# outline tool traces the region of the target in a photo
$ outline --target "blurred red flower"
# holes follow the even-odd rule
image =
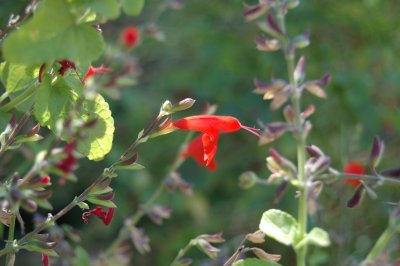
[[[82,218],[85,224],[88,224],[88,217],[92,215],[92,214],[96,216],[107,226],[110,224],[113,218],[115,208],[109,208],[107,212],[105,211],[100,207],[96,207],[96,208],[87,212],[85,212],[82,214]]]
[[[140,33],[138,29],[134,26],[129,26],[124,29],[121,35],[121,41],[125,47],[130,48],[132,48],[136,46],[138,42],[140,37]]]
[[[346,165],[343,171],[344,171],[344,173],[361,175],[367,174],[366,173],[363,165],[358,162],[353,161],[349,161]],[[347,178],[342,181],[346,184],[348,184],[356,187],[358,186],[362,183],[361,182],[359,179],[351,178]]]
[[[103,74],[111,72],[113,70],[110,68],[104,67],[102,64],[100,67],[96,67],[90,66],[88,71],[84,77],[82,81],[83,84],[85,84],[86,80],[91,77],[96,73]]]
[[[181,130],[192,130],[202,132],[203,134],[193,140],[188,146],[187,150],[181,155],[186,157],[191,156],[201,165],[205,166],[210,170],[216,169],[216,165],[214,159],[217,150],[217,146],[220,133],[226,133],[238,131],[242,128],[260,137],[256,129],[242,125],[236,118],[229,116],[203,115],[197,115],[199,116],[194,116],[183,118],[171,124],[172,126]]]
[[[64,146],[64,152],[66,156],[63,160],[59,161],[56,165],[57,168],[63,172],[64,176],[59,180],[60,185],[64,185],[65,183],[66,177],[75,170],[77,160],[74,155],[74,150],[76,146],[76,142],[71,142]]]

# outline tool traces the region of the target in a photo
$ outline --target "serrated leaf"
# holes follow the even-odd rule
[[[115,0],[76,0],[72,2],[72,6],[79,8],[86,9],[90,10],[91,11],[102,18],[103,19],[107,20],[108,19],[113,19],[117,18],[120,14],[120,10],[118,2]]]
[[[259,228],[263,233],[281,243],[285,245],[289,245],[293,244],[295,239],[297,228],[297,221],[289,214],[280,210],[272,209],[265,212],[262,217],[260,223]]]
[[[89,198],[86,200],[96,205],[98,205],[110,208],[115,208],[117,207],[112,201],[108,200],[102,200],[95,198]]]
[[[51,83],[51,77],[47,75],[44,75],[41,83],[37,90],[35,95],[34,114],[37,120],[42,126],[46,126],[53,130],[55,129],[56,123],[59,119],[64,118],[67,113],[72,109],[78,97],[77,93],[70,89],[68,85],[63,78],[58,78],[55,82]]]
[[[329,246],[330,244],[330,238],[328,233],[324,230],[320,228],[316,227],[314,227],[306,236],[301,242],[296,245],[296,249],[306,244],[311,244],[316,246],[325,247]]]
[[[86,266],[91,264],[90,258],[88,254],[85,249],[80,246],[77,246],[75,249],[75,261],[74,265],[77,266]]]
[[[38,7],[34,16],[25,23],[17,30],[10,33],[4,41],[3,46],[3,53],[6,60],[14,63],[27,64],[41,64],[45,62],[51,62],[67,58],[70,60],[78,62],[90,62],[98,58],[101,54],[104,48],[104,42],[100,33],[89,24],[76,24],[77,18],[70,11],[70,7],[66,1],[62,0],[43,0]]]
[[[129,165],[118,165],[114,167],[117,170],[141,170],[145,168],[143,165],[136,163]]]
[[[78,142],[77,149],[91,160],[101,160],[111,150],[114,131],[114,121],[108,104],[101,95],[98,94],[93,100],[85,100],[82,105],[81,109],[77,116],[85,122],[96,120],[96,124],[92,127],[85,129],[85,137]]]
[[[39,68],[31,65],[13,64],[8,62],[4,62],[0,64],[0,77],[1,81],[6,89],[9,93],[18,91],[24,89],[33,84],[36,80],[38,73]]]
[[[239,260],[234,263],[233,262],[233,266],[280,266],[281,264],[271,261],[262,260],[253,258],[248,258],[250,259],[240,260]]]
[[[136,16],[140,14],[144,6],[145,1],[143,0],[122,0],[122,7],[124,12],[129,15]]]

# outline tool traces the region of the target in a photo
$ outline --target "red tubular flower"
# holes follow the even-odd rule
[[[76,146],[76,142],[72,142],[67,144],[64,148],[64,153],[66,153],[66,157],[62,160],[57,163],[56,167],[63,172],[64,176],[60,179],[60,183],[62,186],[65,182],[65,180],[66,176],[73,172],[75,169],[77,160],[74,155],[74,150]]]
[[[123,31],[121,35],[121,41],[125,47],[130,48],[132,48],[136,46],[138,42],[140,37],[140,33],[138,29],[136,27],[132,26],[128,27],[126,27]]]
[[[47,254],[43,254],[41,255],[42,265],[45,266],[50,266],[49,260],[49,256]]]
[[[107,226],[110,224],[113,218],[114,213],[115,209],[110,207],[106,213],[101,207],[96,207],[96,208],[87,212],[85,212],[82,214],[82,218],[85,224],[88,224],[88,217],[92,215],[93,214],[96,216]]]
[[[90,66],[88,71],[84,77],[82,81],[83,84],[85,84],[85,81],[96,73],[103,74],[111,72],[113,70],[110,68],[104,67],[102,64],[100,67],[96,67]]]
[[[40,178],[39,182],[46,185],[50,184],[51,180],[50,176],[46,175],[48,176],[44,176]]]
[[[171,124],[172,126],[181,130],[192,130],[204,133],[197,138],[201,138],[201,145],[199,140],[195,139],[188,147],[187,151],[185,152],[186,156],[193,156],[202,165],[216,168],[212,164],[217,150],[217,146],[220,133],[226,133],[238,131],[242,128],[260,137],[256,129],[242,125],[236,118],[229,116],[201,115],[183,118]],[[201,161],[201,154],[203,154],[203,158]]]
[[[211,162],[207,165],[207,161],[204,160],[204,149],[202,140],[202,136],[200,135],[191,141],[188,145],[186,149],[181,155],[183,158],[193,157],[198,164],[205,167],[210,171],[212,171],[216,169],[217,165],[214,158],[213,158]]]
[[[358,162],[353,161],[349,161],[346,165],[344,169],[344,173],[361,175],[367,174],[365,172],[364,166]],[[347,178],[342,181],[346,184],[348,184],[357,187],[361,184],[361,181],[359,179],[351,178]]]

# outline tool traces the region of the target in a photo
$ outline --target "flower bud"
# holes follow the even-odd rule
[[[212,259],[215,259],[220,251],[219,249],[213,246],[207,241],[203,239],[198,239],[196,240],[197,246],[198,248],[208,256]]]
[[[295,68],[294,73],[294,78],[297,83],[302,82],[304,80],[305,74],[305,59],[303,55],[299,60]]]
[[[362,201],[363,197],[365,193],[364,187],[361,185],[359,185],[356,189],[352,197],[348,200],[347,205],[348,208],[354,208],[358,206],[359,206]]]
[[[33,200],[29,199],[25,199],[21,201],[21,206],[27,211],[32,213],[36,211],[37,209],[37,205]]]
[[[301,49],[307,47],[310,43],[309,37],[310,33],[309,32],[305,32],[301,34],[294,37],[293,42],[295,47],[299,49]]]
[[[378,165],[383,154],[384,150],[384,142],[377,137],[375,137],[373,141],[373,143],[370,155],[370,164],[373,169]]]
[[[258,179],[257,175],[253,172],[252,171],[248,171],[243,173],[239,176],[239,187],[244,189],[248,189],[252,187],[256,184]]]
[[[221,243],[225,242],[225,240],[222,236],[222,233],[219,233],[211,235],[207,234],[204,234],[197,237],[195,238],[198,239],[203,239],[211,243]]]
[[[246,240],[250,241],[251,242],[257,244],[264,243],[265,241],[265,234],[260,230],[257,231],[246,235]]]
[[[192,107],[194,105],[195,101],[196,100],[189,98],[185,98],[187,99],[182,100],[173,106],[172,111],[172,112],[176,112],[188,109]]]

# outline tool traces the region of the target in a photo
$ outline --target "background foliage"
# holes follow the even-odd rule
[[[256,125],[256,120],[269,121],[282,119],[279,114],[268,111],[268,104],[251,92],[253,88],[253,78],[266,79],[285,75],[285,66],[279,54],[262,54],[256,50],[253,40],[260,32],[255,25],[245,23],[242,17],[242,1],[187,1],[181,11],[168,11],[160,17],[159,24],[166,37],[163,43],[143,35],[140,45],[131,52],[132,60],[139,60],[142,75],[137,78],[137,85],[123,87],[119,99],[107,97],[117,126],[113,149],[101,165],[82,158],[77,174],[80,181],[60,188],[55,182],[54,207],[62,208],[66,198],[77,193],[120,154],[158,111],[160,103],[167,99],[174,101],[187,97],[197,99],[196,105],[190,112],[199,113],[207,103],[218,104],[218,114],[238,117],[246,125]],[[334,158],[334,165],[340,170],[347,160],[366,160],[373,136],[378,134],[385,140],[387,149],[382,165],[398,165],[400,121],[399,117],[400,85],[398,50],[400,43],[400,21],[395,0],[333,1],[310,0],[305,2],[288,17],[288,28],[297,34],[307,27],[311,33],[311,46],[304,50],[308,62],[307,75],[316,79],[324,73],[332,73],[333,79],[328,89],[329,99],[315,102],[317,111],[312,120],[314,128],[309,139]],[[195,187],[192,198],[178,193],[164,195],[161,201],[173,207],[172,218],[159,227],[144,219],[141,223],[151,238],[152,256],[134,255],[133,265],[166,265],[172,260],[178,249],[185,245],[190,238],[202,233],[223,231],[228,242],[222,247],[227,256],[236,248],[245,233],[255,231],[263,211],[273,207],[295,214],[295,190],[289,190],[277,207],[272,203],[276,188],[262,186],[243,191],[238,187],[237,177],[246,170],[251,169],[266,177],[270,174],[265,167],[266,146],[258,147],[256,138],[244,133],[226,135],[221,140],[217,160],[220,168],[210,174],[190,160],[183,165],[180,172]],[[344,204],[351,195],[351,189],[338,182],[325,189],[319,201],[319,212],[310,220],[331,233],[333,244],[331,248],[311,253],[312,265],[345,265],[364,256],[387,224],[388,202],[396,200],[400,195],[398,188],[380,187],[378,201],[367,198],[358,209],[347,209]],[[116,234],[125,216],[135,211],[140,203],[147,199],[160,181],[184,137],[184,133],[176,133],[150,141],[140,152],[140,163],[146,166],[145,170],[132,173],[122,173],[113,183],[118,207],[116,218],[107,231],[101,226],[86,226],[80,218],[81,213],[77,208],[61,219],[60,223],[70,223],[81,230],[84,246],[95,256]],[[148,0],[141,16],[134,18],[126,16],[102,26],[107,46],[107,53],[98,63],[108,62],[110,56],[118,56],[120,33],[126,25],[142,25],[151,21],[160,1]],[[29,1],[0,1],[0,24],[2,29],[11,13],[20,13]],[[294,254],[273,240],[269,240],[264,244],[268,252],[283,254],[282,265],[294,265]],[[273,145],[290,159],[296,155],[291,137],[283,137]],[[30,165],[18,162],[18,168],[27,169]],[[18,259],[19,265],[24,265],[23,259]],[[198,251],[192,251],[195,258]]]

